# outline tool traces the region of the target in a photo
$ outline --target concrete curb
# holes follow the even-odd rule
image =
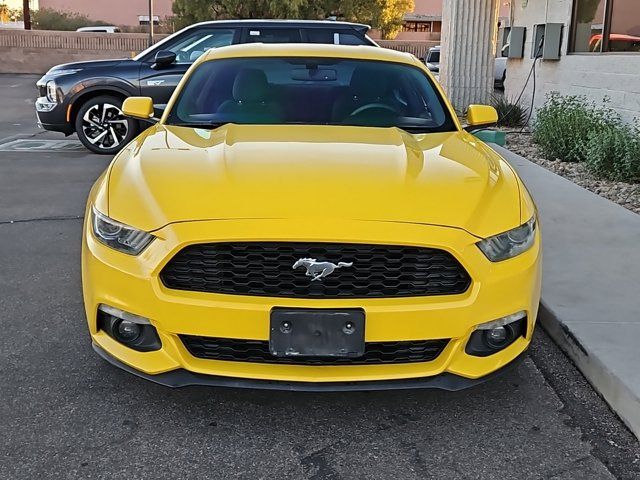
[[[636,437],[640,439],[640,399],[625,383],[622,379],[613,372],[595,355],[587,350],[574,335],[569,327],[558,318],[542,299],[539,312],[538,319],[544,329],[569,357],[593,387],[604,399],[611,408],[631,430]]]
[[[544,246],[542,302],[539,317],[540,323],[554,340],[571,359],[589,382],[636,436],[640,439],[640,286],[640,217],[618,205],[603,198],[495,144],[490,145],[517,170],[536,201],[540,212]]]

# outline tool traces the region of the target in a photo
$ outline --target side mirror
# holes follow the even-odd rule
[[[153,101],[151,97],[130,97],[125,99],[122,108],[124,115],[134,118],[148,121],[153,120],[154,110]]]
[[[156,69],[165,68],[172,64],[176,61],[176,55],[174,52],[167,50],[159,50],[156,54],[152,68]]]
[[[492,125],[498,123],[498,113],[494,107],[486,105],[469,105],[467,112],[467,122],[468,126],[467,129],[475,129],[476,127]]]

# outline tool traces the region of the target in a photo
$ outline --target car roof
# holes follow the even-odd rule
[[[90,30],[99,29],[117,29],[120,27],[109,25],[96,25],[94,26],[87,26],[78,28],[76,31]]]
[[[298,27],[325,28],[335,26],[355,28],[357,30],[366,32],[370,29],[369,25],[358,23],[330,20],[290,20],[268,19],[262,19],[258,20],[220,20],[200,22],[189,27],[194,27],[206,25],[215,25],[222,24],[230,26],[242,26],[247,27],[256,26],[270,26],[283,25],[289,27],[300,26]]]
[[[306,57],[345,58],[374,60],[410,64],[419,63],[415,57],[408,53],[372,46],[353,46],[326,44],[282,43],[277,44],[251,43],[233,45],[211,49],[201,56],[196,63],[200,63],[216,59],[229,58],[270,57]]]

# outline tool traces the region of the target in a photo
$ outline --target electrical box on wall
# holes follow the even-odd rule
[[[526,27],[514,26],[510,28],[506,44],[507,48],[506,56],[509,58],[524,58],[524,47],[526,31]]]
[[[547,23],[534,25],[533,30],[533,35],[531,51],[531,58],[541,58],[544,60],[560,60],[562,36],[564,25],[560,23]]]
[[[547,23],[545,29],[545,39],[543,47],[543,60],[559,60],[561,54],[562,36],[564,24],[560,23]]]

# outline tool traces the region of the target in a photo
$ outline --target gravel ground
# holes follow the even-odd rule
[[[606,180],[598,178],[588,172],[583,164],[577,163],[562,162],[558,160],[550,161],[543,158],[533,141],[530,133],[509,132],[507,134],[507,148],[512,151],[545,168],[568,179],[577,184],[640,215],[640,184]]]

